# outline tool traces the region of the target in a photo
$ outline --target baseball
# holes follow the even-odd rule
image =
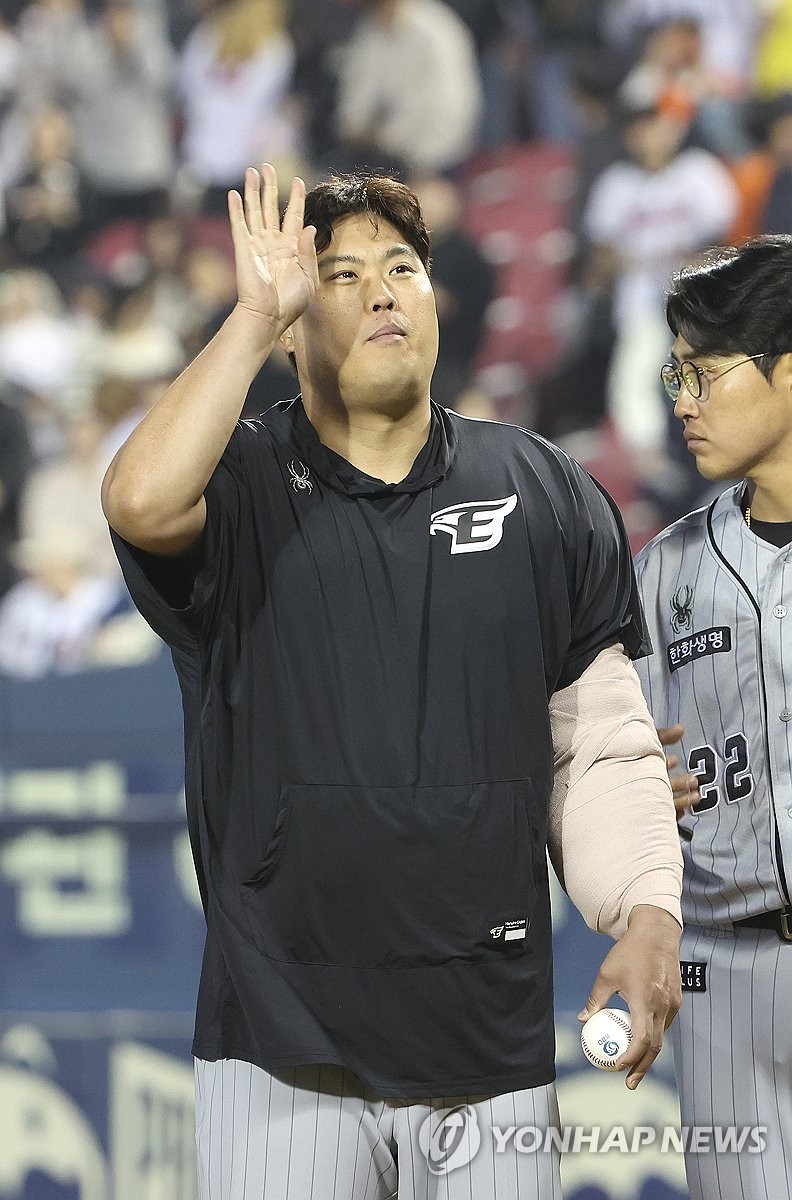
[[[631,1027],[629,1019],[629,1013],[621,1009],[605,1008],[592,1015],[584,1024],[581,1031],[581,1045],[586,1056],[593,1065],[602,1070],[611,1071],[617,1070],[616,1061],[627,1049],[631,1041]]]

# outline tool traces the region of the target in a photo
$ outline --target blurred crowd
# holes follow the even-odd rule
[[[433,385],[436,400],[472,415],[520,420],[583,454],[604,437],[628,466],[633,487],[657,527],[703,497],[662,397],[657,370],[669,351],[663,299],[669,273],[707,244],[740,240],[764,231],[792,231],[792,0],[4,0],[0,16],[0,671],[28,678],[97,664],[135,662],[158,652],[153,636],[130,609],[98,501],[101,476],[128,431],[225,319],[236,297],[225,201],[248,165],[271,160],[285,180],[300,172],[311,185],[331,171],[365,168],[394,171],[417,189],[433,238],[433,275],[441,324],[441,355]],[[525,146],[560,147],[571,166],[560,202],[564,316],[551,362],[525,375],[506,412],[486,348],[503,310],[504,242],[481,235],[469,217],[477,180]],[[298,391],[287,360],[270,360],[251,389],[244,415],[253,415]],[[527,203],[543,182],[529,171],[520,184]],[[527,345],[535,334],[527,319],[517,332]]]

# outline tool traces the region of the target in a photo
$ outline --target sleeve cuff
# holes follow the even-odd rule
[[[637,904],[648,904],[665,910],[683,927],[680,898],[682,883],[682,867],[670,866],[653,870],[650,874],[635,881],[617,897],[618,907],[612,907],[606,902],[601,909],[597,923],[597,930],[617,939],[626,932],[631,911]]]

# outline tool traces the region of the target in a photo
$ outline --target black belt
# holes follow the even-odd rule
[[[733,928],[738,929],[744,927],[774,930],[783,941],[792,942],[792,911],[785,909],[762,913],[733,922]]]

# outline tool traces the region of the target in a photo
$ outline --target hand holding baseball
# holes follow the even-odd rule
[[[679,968],[680,925],[669,913],[648,903],[640,903],[633,908],[628,919],[628,928],[604,959],[584,1009],[578,1016],[583,1021],[607,1006],[612,996],[618,994],[629,1006],[632,1037],[625,1053],[624,1068],[629,1068],[625,1085],[632,1091],[648,1071],[662,1047],[663,1035],[681,1006],[681,986]]]

